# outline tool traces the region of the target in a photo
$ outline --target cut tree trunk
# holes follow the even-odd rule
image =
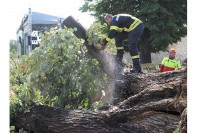
[[[65,26],[69,28],[75,28],[77,29],[74,33],[76,37],[80,38],[85,40],[85,43],[84,43],[88,50],[88,54],[92,57],[98,60],[101,65],[101,67],[108,75],[109,76],[113,79],[116,77],[115,75],[120,73],[119,69],[122,70],[122,64],[121,66],[117,60],[116,61],[116,56],[107,52],[103,51],[104,50],[99,50],[93,45],[89,45],[88,41],[87,40],[86,31],[84,27],[79,23],[71,16],[68,16],[63,22],[63,26]]]
[[[182,70],[165,73],[145,74],[134,75],[129,73],[125,75],[125,82],[121,82],[120,88],[121,86],[121,91],[126,90],[130,90],[127,94],[122,96],[125,100],[119,102],[116,106],[110,106],[108,110],[100,110],[96,112],[85,110],[61,110],[48,107],[40,105],[38,106],[34,106],[29,112],[19,115],[15,118],[11,120],[11,124],[16,126],[18,128],[23,128],[31,131],[52,133],[55,132],[64,133],[62,132],[79,133],[95,133],[93,132],[102,133],[150,133],[172,133],[178,126],[180,132],[183,133],[187,132],[187,110],[186,112],[187,104],[187,84],[186,75],[185,71]]]

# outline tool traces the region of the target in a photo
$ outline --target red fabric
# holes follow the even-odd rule
[[[163,72],[164,65],[161,65],[160,68],[160,72]]]
[[[163,65],[161,65],[160,70],[160,72],[163,72],[175,70],[175,68],[168,67]]]

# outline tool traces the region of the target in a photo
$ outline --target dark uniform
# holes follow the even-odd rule
[[[128,39],[128,49],[131,55],[133,61],[134,71],[137,72],[141,72],[141,68],[138,50],[137,46],[138,46],[139,39],[140,37],[143,32],[144,27],[142,21],[135,17],[127,14],[120,14],[113,16],[113,17],[110,25],[108,37],[104,39],[104,45],[106,45],[111,39],[115,38],[117,51],[117,57],[120,62],[122,62],[124,51],[123,41],[127,39]]]

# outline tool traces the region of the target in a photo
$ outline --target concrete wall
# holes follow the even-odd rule
[[[175,44],[169,45],[169,49],[172,48],[174,48],[176,51],[176,59],[179,59],[181,62],[182,63],[185,58],[186,60],[187,56],[187,37],[185,37],[180,40],[182,41],[180,41]],[[167,52],[160,51],[160,52],[156,54],[152,53],[151,56],[152,62],[153,64],[157,64],[157,65],[161,63],[163,58],[166,57],[170,56],[169,55],[169,53]],[[125,53],[123,58],[123,62],[125,62],[127,64],[132,65],[132,61],[131,57],[129,53]]]

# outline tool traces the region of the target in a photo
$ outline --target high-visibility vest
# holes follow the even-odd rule
[[[166,57],[164,58],[163,59],[161,65],[160,71],[163,72],[175,70],[182,68],[181,67],[180,61],[175,59],[170,59]]]

